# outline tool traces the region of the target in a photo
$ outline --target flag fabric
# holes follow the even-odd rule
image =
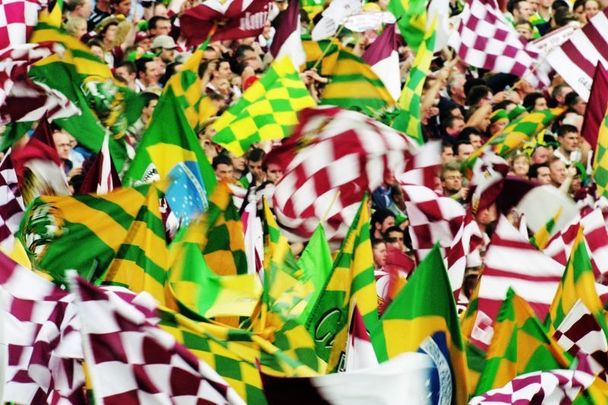
[[[553,337],[564,350],[574,357],[583,357],[587,359],[591,371],[605,381],[608,377],[608,343],[604,332],[596,317],[585,305],[581,300],[578,300],[553,333]]]
[[[395,16],[400,17],[397,22],[400,32],[409,47],[418,53],[420,44],[424,41],[424,37],[426,32],[427,15],[426,10],[426,2],[418,0],[390,0],[388,4],[388,10]]]
[[[423,144],[425,141],[422,130],[421,117],[421,102],[422,92],[425,80],[430,72],[430,67],[433,56],[433,52],[435,40],[435,34],[436,20],[426,32],[418,50],[399,99],[399,111],[392,125],[396,129],[404,133],[413,139],[419,144]],[[394,0],[390,3],[397,3]]]
[[[583,28],[578,30],[567,40],[558,47],[554,48],[547,56],[547,61],[564,79],[583,100],[589,100],[596,66],[599,63],[606,66],[608,61],[608,51],[604,45],[608,42],[608,10],[604,9],[598,13],[585,24]]]
[[[203,58],[204,49],[197,49],[188,59],[184,64],[179,67],[177,72],[169,78],[165,87],[164,92],[168,91],[170,87],[177,103],[182,107],[184,115],[188,122],[194,133],[198,133],[202,123],[200,113],[202,105],[205,104],[206,109],[217,110],[210,104],[202,103],[205,96],[199,75],[198,70]]]
[[[558,210],[547,223],[536,232],[534,234],[530,239],[530,242],[541,251],[545,248],[549,241],[554,230],[555,226],[557,222],[561,216],[562,212],[561,206]]]
[[[328,83],[321,94],[321,104],[338,106],[343,108],[361,112],[369,116],[376,116],[379,112],[395,107],[395,100],[385,87],[382,81],[365,61],[342,46],[337,52],[334,65],[331,70]],[[358,97],[351,96],[356,93]],[[334,56],[329,55],[333,60]]]
[[[283,168],[284,176],[277,184],[273,196],[273,206],[278,220],[282,227],[298,237],[307,239],[311,236],[321,220],[325,221],[325,229],[328,240],[343,239],[365,191],[373,191],[383,183],[385,173],[402,173],[416,146],[413,142],[390,128],[359,113],[334,107],[321,107],[302,111],[299,124],[294,130],[293,134],[267,156],[267,162],[274,162]]]
[[[230,0],[226,1],[212,0],[207,0],[202,3],[185,11],[180,18],[181,30],[189,45],[197,46],[210,36],[212,41],[256,37],[261,33],[268,18],[271,2],[266,0],[259,1],[249,0]]]
[[[308,70],[314,67],[321,76],[329,76],[334,68],[338,56],[338,52],[341,48],[341,44],[335,39],[330,40],[312,41],[308,40],[302,42],[306,57],[306,69]]]
[[[170,87],[163,94],[154,111],[150,124],[137,148],[135,156],[123,180],[125,184],[137,184],[170,177],[187,179],[194,185],[188,190],[192,190],[193,198],[205,202],[208,193],[212,192],[216,183],[215,175],[193,131],[185,117],[182,109]],[[172,203],[169,197],[168,204],[178,210],[182,208]]]
[[[153,185],[148,188],[146,196],[117,251],[108,268],[103,282],[123,286],[137,293],[146,291],[163,305],[165,301],[164,287],[168,277],[168,268],[169,254],[165,237],[166,233],[161,216],[159,205],[159,196],[157,188]]]
[[[597,63],[593,77],[593,80],[581,130],[581,136],[586,139],[594,150],[597,146],[599,132],[608,107],[608,72],[601,63]]]
[[[379,364],[369,335],[362,317],[358,308],[355,304],[349,324],[349,331],[345,355],[344,368],[344,372],[350,372],[356,370],[375,367]]]
[[[90,193],[101,194],[106,194],[121,186],[121,181],[111,158],[109,148],[109,134],[106,133],[101,149],[93,161],[83,180],[78,192],[80,194],[86,194]]]
[[[494,136],[484,144],[483,150],[492,150],[497,154],[503,157],[507,157],[513,152],[521,147],[525,143],[536,137],[552,120],[563,112],[563,109],[557,108],[537,111],[526,114],[517,119],[508,125],[500,132]]]
[[[299,0],[289,0],[287,9],[280,12],[278,16],[272,21],[272,25],[275,29],[275,33],[272,39],[269,50],[274,59],[279,59],[285,55],[289,56],[297,71],[300,65],[306,63],[306,55],[303,48],[301,37],[300,10],[300,4]]]
[[[467,376],[467,368],[462,337],[451,286],[446,272],[438,245],[436,245],[414,272],[406,284],[385,311],[377,327],[371,330],[371,338],[380,363],[405,352],[421,351],[430,355],[437,366],[442,377],[450,380],[451,384],[443,393],[444,399],[453,403],[466,403],[468,397]]]
[[[608,150],[608,111],[605,111],[605,115],[602,120],[597,137],[597,144],[594,152],[593,161],[593,177],[597,187],[597,195],[608,198],[608,153],[606,153]]]
[[[250,146],[261,141],[281,139],[289,135],[291,130],[298,122],[297,112],[305,108],[315,106],[315,103],[288,57],[283,57],[273,63],[262,77],[247,88],[240,99],[226,111],[214,122],[213,127],[217,132],[213,137],[213,141],[221,145],[234,154],[240,156],[246,153]]]
[[[102,290],[89,284],[80,277],[72,276],[72,286],[79,315],[84,351],[84,357],[91,380],[96,403],[105,404],[132,402],[204,402],[230,404],[241,404],[245,403],[217,372],[207,364],[198,359],[168,333],[152,324],[145,314],[124,302],[114,300]]]
[[[580,221],[580,225],[583,229],[584,238],[588,248],[595,277],[599,279],[602,275],[608,271],[608,231],[603,214],[602,209],[598,207],[582,216]]]
[[[430,398],[436,399],[444,386],[444,381],[439,382],[431,379],[437,369],[428,355],[421,353],[405,353],[397,357],[375,367],[344,373],[339,373],[310,377],[293,378],[279,377],[262,373],[262,379],[268,403],[272,405],[291,403],[322,404],[338,403],[349,404],[356,403],[364,399],[365,403],[378,403],[389,404],[393,403],[398,399],[414,403],[428,403]]]
[[[394,100],[398,99],[401,92],[401,74],[399,66],[398,46],[395,28],[395,24],[386,24],[381,35],[366,49],[362,56],[362,58],[371,68],[382,81]]]
[[[39,197],[30,204],[23,217],[18,235],[32,261],[35,268],[50,274],[56,281],[64,281],[64,270],[74,269],[87,278],[98,283],[103,279],[110,263],[116,255],[120,246],[126,239],[130,229],[145,202],[149,187],[154,186],[143,186],[138,188],[122,188],[105,195],[55,196],[47,196]],[[84,242],[88,249],[78,249]]]
[[[595,289],[595,278],[584,238],[583,230],[580,227],[571,252],[570,257],[561,281],[554,296],[546,321],[549,332],[553,332],[562,322],[565,317],[571,310],[578,300],[582,300],[585,306],[594,314],[601,316],[602,310],[602,305]]]
[[[495,332],[487,353],[487,359],[477,387],[475,393],[479,395],[491,390],[501,387],[519,375],[535,371],[569,368],[571,361],[569,357],[553,338],[548,335],[534,314],[532,309],[527,302],[516,294],[510,287],[496,317]]]
[[[497,72],[513,74],[519,77],[524,77],[531,82],[535,76],[533,69],[538,60],[538,54],[527,47],[525,41],[506,20],[494,1],[471,0],[465,6],[460,19],[458,44],[454,46],[461,60],[472,66]]]
[[[306,327],[311,335],[315,340],[315,346],[318,356],[328,362],[328,370],[334,370],[342,360],[348,333],[348,324],[351,318],[352,305],[356,302],[366,326],[370,330],[375,328],[378,322],[378,301],[375,283],[373,255],[371,246],[369,216],[366,195],[361,202],[354,220],[334,262],[333,268],[306,322]]]
[[[22,403],[43,403],[64,400],[72,403],[83,402],[84,373],[80,364],[75,358],[82,358],[81,348],[79,342],[78,330],[74,329],[76,313],[71,304],[72,300],[68,293],[29,270],[17,264],[0,252],[0,295],[2,299],[1,317],[4,325],[1,340],[6,352],[2,401]]]
[[[492,326],[508,289],[512,287],[515,292],[528,302],[540,319],[544,320],[563,274],[563,267],[558,263],[533,247],[508,221],[505,217],[501,216],[484,258],[485,267],[480,279],[477,308],[477,312],[474,323],[482,330],[486,336],[485,342],[472,338],[473,343],[484,350],[489,342],[487,338],[491,336]]]
[[[248,274],[258,274],[263,272],[264,250],[264,237],[261,219],[257,215],[257,201],[252,201],[247,204],[241,216],[241,221],[243,226],[244,236],[245,250],[248,266]]]
[[[441,142],[437,140],[432,140],[427,142],[417,150],[412,158],[407,162],[405,170],[402,174],[395,174],[398,181],[403,185],[407,184],[412,185],[424,186],[433,190],[436,186],[436,176],[442,165],[441,156]]]
[[[524,374],[515,378],[507,383],[503,386],[489,391],[479,396],[472,398],[469,404],[473,405],[488,404],[504,404],[533,403],[537,401],[544,403],[576,403],[575,400],[580,393],[592,385],[594,379],[592,375],[578,370],[558,370],[537,371]]]
[[[3,0],[0,4],[0,21],[3,21],[0,25],[0,50],[13,46],[26,43],[33,30],[36,25],[38,18],[38,12],[46,5],[46,1],[42,0]]]
[[[0,163],[0,245],[10,250],[15,242],[14,236],[17,232],[22,217],[25,210],[23,200],[11,156],[11,152],[9,149]]]

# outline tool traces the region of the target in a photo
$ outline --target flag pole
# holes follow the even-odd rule
[[[329,213],[333,207],[339,196],[341,192],[338,188],[330,204],[326,210],[320,222],[326,222],[328,217]]]
[[[333,44],[333,39],[337,39],[338,36],[341,32],[344,27],[343,23],[342,25],[340,25],[335,34],[330,37],[330,42],[321,55],[317,60],[311,69],[315,70],[327,54],[332,46]]]

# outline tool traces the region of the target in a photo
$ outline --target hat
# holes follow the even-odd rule
[[[136,34],[134,42],[137,43],[149,38],[149,34],[147,32],[143,31],[140,31],[136,33]]]
[[[153,41],[151,47],[153,49],[161,48],[166,49],[173,49],[177,48],[177,46],[173,38],[167,35],[158,35]]]
[[[120,18],[119,16],[110,15],[102,20],[101,21],[95,28],[94,31],[98,33],[102,33],[110,24],[114,24],[117,25],[122,21],[125,19],[121,14]]]

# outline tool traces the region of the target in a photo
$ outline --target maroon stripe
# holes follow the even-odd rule
[[[593,77],[595,67],[594,67],[592,63],[587,60],[576,47],[571,40],[567,40],[561,47],[563,51],[571,61],[587,74],[590,78]]]
[[[596,26],[593,21],[589,24],[586,24],[584,28],[583,27],[583,32],[588,38],[591,43],[595,48],[600,55],[606,59],[606,55],[608,54],[608,43],[605,36],[599,31],[597,26]],[[605,31],[607,27],[602,27]],[[592,74],[589,75],[592,76]]]

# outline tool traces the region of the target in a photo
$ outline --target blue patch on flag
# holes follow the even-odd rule
[[[207,195],[199,168],[197,163],[192,161],[179,162],[169,173],[169,177],[172,181],[165,194],[166,200],[170,207],[172,212],[179,220],[181,225],[187,226],[193,219],[208,209],[208,202]]]
[[[452,399],[455,394],[455,386],[452,373],[451,361],[447,345],[446,337],[444,332],[437,332],[422,343],[418,351],[429,355],[433,361],[436,367],[432,370],[429,377],[428,386],[431,397],[430,403],[435,404],[448,404],[453,402]]]

